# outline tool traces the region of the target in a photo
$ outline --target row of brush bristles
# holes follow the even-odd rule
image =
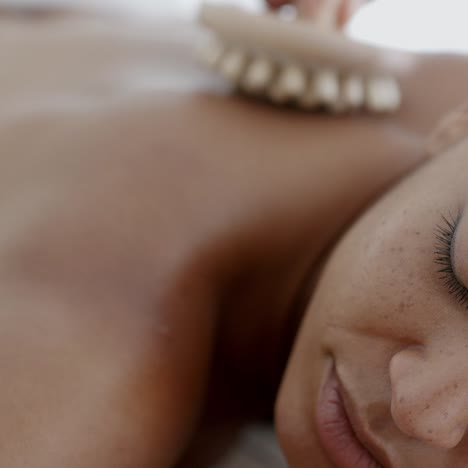
[[[256,54],[246,52],[243,48],[227,45],[218,40],[213,40],[200,49],[199,58],[203,63],[220,74],[242,92],[261,98],[266,98],[274,103],[283,105],[290,104],[308,110],[323,109],[339,113],[366,110],[376,113],[390,113],[397,110],[401,103],[401,94],[398,82],[394,78],[386,76],[366,76],[356,73],[342,72],[326,66],[305,67],[298,64],[271,58],[260,53]]]

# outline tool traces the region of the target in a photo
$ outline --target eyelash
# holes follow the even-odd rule
[[[438,272],[448,290],[462,306],[468,309],[468,289],[460,283],[453,268],[452,254],[454,237],[458,223],[460,219],[460,214],[455,218],[451,215],[449,219],[442,215],[443,223],[436,227],[435,235],[436,239],[435,252],[435,262],[438,267]]]

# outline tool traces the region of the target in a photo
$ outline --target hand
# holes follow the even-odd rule
[[[337,3],[337,24],[339,27],[343,27],[355,12],[362,6],[370,0],[267,0],[268,5],[275,9],[287,4],[295,4],[300,12],[302,16],[313,18],[319,15],[323,8],[331,3]]]

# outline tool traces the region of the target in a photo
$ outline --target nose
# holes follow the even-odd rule
[[[392,389],[391,411],[394,422],[401,431],[411,437],[443,449],[451,449],[457,446],[465,435],[468,424],[468,356],[462,359],[455,353],[442,353],[438,350],[432,354],[423,348],[416,347],[406,349],[396,354],[392,359],[390,365],[390,374]]]

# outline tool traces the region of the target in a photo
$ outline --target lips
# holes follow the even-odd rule
[[[332,368],[322,390],[317,409],[317,424],[318,434],[323,447],[328,454],[332,462],[340,468],[382,468],[382,465],[378,462],[358,439],[348,416],[342,396],[340,392],[340,387],[335,370]]]

